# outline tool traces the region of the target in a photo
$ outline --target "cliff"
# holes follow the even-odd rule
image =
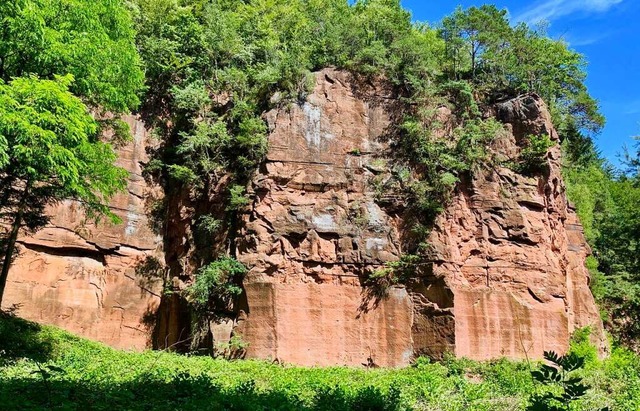
[[[151,230],[147,213],[147,204],[153,193],[142,177],[141,163],[147,161],[146,148],[151,144],[143,124],[133,118],[127,118],[133,137],[132,141],[119,149],[118,165],[129,171],[130,177],[127,192],[117,195],[111,203],[111,210],[122,219],[122,224],[114,225],[103,222],[99,224],[86,220],[80,205],[72,201],[66,201],[50,209],[51,224],[33,236],[24,236],[19,239],[19,254],[10,270],[3,308],[16,307],[20,316],[43,323],[56,325],[72,332],[123,349],[142,349],[150,344],[155,314],[158,308],[162,291],[162,277],[154,274],[162,257],[162,240]]]
[[[383,299],[372,293],[366,281],[371,274],[402,255],[402,214],[382,203],[372,181],[385,172],[387,146],[383,138],[393,116],[396,101],[384,87],[356,83],[348,73],[329,69],[316,73],[316,87],[303,102],[264,113],[270,130],[268,155],[248,186],[253,202],[242,212],[236,257],[249,268],[237,314],[211,325],[213,344],[228,341],[233,332],[248,343],[246,356],[309,365],[352,365],[405,366],[418,354],[439,357],[447,351],[473,359],[540,357],[543,350],[566,351],[571,332],[579,327],[592,326],[594,341],[604,350],[602,325],[589,286],[589,275],[583,263],[589,252],[578,221],[566,198],[560,172],[560,148],[556,145],[546,154],[547,172],[530,178],[497,164],[478,171],[460,183],[446,211],[440,215],[428,240],[434,254],[422,274],[408,285],[391,287]],[[121,151],[121,163],[133,173],[128,195],[119,196],[112,204],[125,221],[121,227],[81,226],[81,217],[72,203],[55,208],[53,224],[33,237],[21,238],[23,250],[10,274],[6,304],[20,304],[20,316],[56,325],[119,347],[143,348],[150,344],[154,325],[156,346],[179,341],[189,321],[174,297],[165,297],[160,320],[154,323],[160,300],[162,275],[148,275],[149,261],[161,260],[163,239],[149,231],[144,202],[151,190],[139,176],[146,138],[141,123],[132,123],[137,133],[133,143]],[[495,105],[490,114],[505,124],[506,131],[496,138],[489,149],[506,161],[517,156],[527,135],[544,133],[558,140],[544,103],[535,96],[524,96]],[[176,267],[175,249],[172,245],[166,254],[166,266]],[[174,237],[185,230],[168,228]]]

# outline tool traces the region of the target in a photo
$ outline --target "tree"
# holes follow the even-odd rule
[[[474,83],[476,91],[483,92],[492,99],[500,99],[522,93],[534,92],[540,94],[550,107],[555,125],[560,128],[569,123],[575,124],[579,129],[597,133],[604,124],[604,118],[599,112],[598,104],[588,93],[584,83],[586,76],[584,56],[568,48],[564,41],[549,39],[543,26],[532,29],[523,22],[512,28],[509,23],[506,10],[500,10],[493,6],[485,5],[464,10],[459,8],[451,16],[443,18],[440,34],[446,45],[445,71],[452,80],[469,79]]]
[[[34,74],[42,78],[52,79],[56,75],[72,74],[76,80],[70,86],[71,93],[83,97],[90,106],[119,113],[135,108],[139,102],[137,94],[141,88],[144,75],[141,69],[141,62],[134,43],[134,31],[129,13],[121,0],[11,0],[0,5],[0,79],[8,83],[12,78]]]
[[[45,207],[69,198],[79,200],[92,216],[106,215],[116,222],[118,217],[111,213],[106,203],[115,193],[126,188],[127,171],[113,165],[116,155],[111,146],[99,140],[99,126],[81,100],[69,91],[74,78],[69,75],[52,80],[41,80],[36,77],[18,78],[8,83],[0,82],[0,219],[10,227],[3,249],[2,268],[0,275],[0,305],[2,299],[19,232],[23,227],[32,232],[45,226],[50,219],[45,212]]]
[[[472,7],[466,10],[459,8],[450,16],[443,19],[441,32],[447,43],[448,57],[453,63],[454,78],[458,69],[462,69],[461,61],[470,61],[470,78],[475,81],[478,69],[481,63],[481,58],[486,49],[495,48],[505,42],[510,31],[506,10],[500,10],[492,5],[484,5],[480,7]],[[465,60],[460,55],[461,51],[466,51]]]
[[[70,86],[70,91],[84,101],[98,115],[100,128],[113,132],[114,139],[125,140],[131,137],[127,125],[120,119],[120,115],[137,107],[144,77],[141,67],[141,61],[134,43],[134,32],[130,15],[123,0],[13,0],[1,2],[0,12],[0,79],[7,83],[14,78],[35,75],[43,79],[53,79],[57,75],[73,75],[75,80]]]
[[[22,227],[34,232],[49,221],[44,211],[46,206],[70,197],[82,201],[89,213],[97,216],[106,214],[113,217],[105,203],[116,191],[124,187],[126,172],[113,166],[115,155],[111,145],[98,141],[102,130],[112,130],[115,139],[129,138],[128,128],[119,115],[137,107],[144,76],[134,40],[134,32],[129,12],[122,0],[13,0],[0,3],[0,142],[0,216],[4,225],[10,227],[1,248],[3,265],[0,277],[0,302],[3,293],[18,234]]]

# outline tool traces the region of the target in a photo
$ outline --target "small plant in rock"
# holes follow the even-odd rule
[[[548,135],[542,135],[538,136],[534,135],[527,136],[526,146],[522,150],[520,154],[519,159],[514,169],[518,172],[524,174],[533,174],[538,173],[544,170],[546,166],[546,155],[548,151],[554,144],[551,140]]]
[[[367,212],[360,201],[358,200],[350,204],[348,218],[350,222],[360,229],[364,229],[368,226],[369,222],[369,217]]]
[[[242,288],[238,285],[247,270],[241,263],[232,258],[222,258],[201,268],[197,273],[194,281],[186,290],[186,296],[195,310],[203,313],[213,307],[220,309],[226,309],[234,297],[242,293]]]
[[[222,222],[218,219],[216,219],[213,215],[208,214],[200,216],[198,219],[197,226],[198,230],[209,235],[216,233],[220,228],[222,226]]]
[[[246,195],[246,190],[244,186],[238,185],[233,185],[229,190],[229,197],[227,209],[229,211],[235,211],[240,210],[247,206],[250,202],[249,198]]]
[[[534,380],[544,385],[544,390],[542,393],[538,392],[531,397],[531,403],[527,408],[528,411],[568,411],[572,409],[571,405],[586,395],[589,387],[582,382],[582,377],[576,376],[574,372],[584,367],[585,362],[585,358],[572,353],[564,356],[560,356],[556,353],[552,351],[544,351],[544,358],[551,364],[544,364],[538,369],[530,372]],[[607,407],[600,411],[608,411]]]
[[[382,297],[386,296],[389,289],[394,286],[404,284],[412,277],[414,276],[418,265],[421,260],[421,256],[414,254],[405,254],[397,261],[387,262],[383,268],[376,270],[368,276],[368,285],[374,289],[377,296]]]

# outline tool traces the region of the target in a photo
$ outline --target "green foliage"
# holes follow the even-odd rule
[[[566,43],[548,38],[543,28],[533,29],[522,23],[514,27],[509,26],[506,10],[499,10],[494,6],[485,5],[478,8],[472,7],[466,10],[459,9],[450,16],[444,19],[441,26],[441,36],[446,44],[446,58],[444,63],[449,76],[455,80],[467,79],[491,99],[498,99],[523,93],[539,93],[550,106],[556,126],[573,123],[581,127],[595,132],[603,126],[604,119],[598,110],[597,102],[588,95],[584,82],[586,76],[583,56],[567,47]]]
[[[280,0],[273,2],[184,1],[179,3],[167,0],[137,1],[134,12],[140,31],[136,39],[147,70],[147,91],[143,111],[149,123],[160,130],[165,145],[157,154],[166,166],[153,172],[162,182],[164,173],[172,178],[179,177],[205,194],[207,187],[215,185],[223,173],[232,173],[242,185],[266,153],[266,126],[260,116],[266,108],[284,101],[303,99],[315,80],[310,71],[333,65],[364,74],[385,74],[395,84],[413,93],[425,87],[425,77],[437,74],[437,57],[442,44],[435,32],[424,25],[412,25],[409,14],[397,1],[379,0],[360,1],[350,7],[346,0],[320,1]],[[181,169],[178,175],[175,166],[190,168],[194,174],[188,174]],[[276,91],[280,97],[272,99]]]
[[[632,320],[640,310],[640,263],[638,249],[640,242],[640,218],[636,209],[640,201],[640,189],[635,175],[620,175],[613,172],[608,164],[602,160],[591,142],[574,129],[567,129],[565,133],[566,139],[563,146],[566,159],[564,173],[568,196],[575,203],[578,214],[585,230],[585,234],[594,254],[589,266],[592,277],[592,289],[597,300],[607,313],[603,318],[605,324],[616,340],[635,350],[639,350],[640,327],[637,322]]]
[[[443,18],[441,34],[445,40],[447,48],[447,60],[449,64],[448,71],[453,78],[459,78],[464,72],[469,72],[472,79],[476,79],[480,67],[489,65],[491,61],[485,61],[485,52],[491,52],[510,35],[511,28],[508,23],[506,10],[498,10],[495,6],[485,5],[478,8],[474,6],[466,10],[459,8],[450,16]]]
[[[548,150],[555,144],[551,140],[548,135],[544,134],[539,136],[535,135],[527,136],[525,144],[521,151],[517,162],[514,166],[515,170],[523,174],[532,174],[539,173],[545,170],[547,165],[547,156]]]
[[[248,205],[250,202],[249,198],[247,198],[246,193],[246,187],[239,185],[232,185],[229,190],[230,195],[228,203],[228,210],[236,210],[234,211],[240,210]]]
[[[133,40],[133,31],[129,14],[121,1],[103,0],[87,2],[79,0],[14,0],[0,5],[0,137],[0,211],[11,227],[3,244],[3,263],[0,278],[0,302],[2,297],[18,233],[23,226],[33,231],[45,226],[49,218],[44,212],[45,206],[70,198],[79,200],[93,216],[107,215],[117,221],[105,203],[124,186],[126,174],[122,169],[113,166],[115,155],[111,146],[97,140],[98,130],[110,130],[114,141],[121,142],[128,130],[119,119],[120,114],[137,106],[143,78],[140,62]],[[87,106],[99,120],[95,121]]]
[[[542,364],[538,370],[532,371],[532,377],[538,382],[548,387],[558,388],[557,390],[549,389],[542,393],[537,393],[532,396],[531,403],[526,410],[535,411],[569,411],[573,402],[580,399],[585,396],[589,388],[582,383],[582,378],[574,376],[573,372],[583,367],[585,362],[584,358],[571,354],[564,356],[560,356],[556,353],[552,351],[545,351],[544,358],[551,364]]]
[[[389,287],[400,284],[405,284],[410,278],[415,277],[418,264],[421,262],[421,256],[414,254],[405,254],[397,261],[387,262],[383,268],[375,271],[369,275],[369,281],[383,292],[385,292]]]
[[[247,271],[243,265],[234,259],[230,258],[222,258],[199,269],[195,277],[195,281],[186,289],[186,295],[188,300],[196,312],[203,313],[215,308],[224,310],[227,309],[232,299],[242,293],[242,288],[238,284]]]
[[[97,124],[80,99],[72,95],[68,90],[73,81],[71,75],[50,80],[41,80],[34,77],[18,78],[7,84],[0,83],[0,134],[8,143],[8,162],[2,170],[6,173],[5,181],[23,182],[29,186],[33,200],[43,204],[67,198],[77,198],[94,211],[105,213],[115,218],[106,206],[104,201],[125,187],[127,174],[123,169],[112,166],[116,156],[110,145],[97,140]]]
[[[409,252],[415,252],[417,247],[424,239],[435,219],[447,204],[458,182],[483,164],[491,160],[487,148],[491,141],[503,130],[503,125],[492,119],[484,120],[472,117],[478,115],[473,108],[464,112],[468,114],[467,120],[453,129],[452,134],[446,138],[436,134],[435,129],[440,124],[432,118],[433,113],[419,112],[416,117],[405,120],[401,127],[399,137],[394,147],[398,162],[409,166],[409,172],[404,172],[405,168],[396,168],[395,178],[392,183],[397,181],[407,200],[408,208],[407,219],[411,222],[413,239],[408,242]],[[465,93],[463,99],[469,107],[475,107],[474,99]],[[388,190],[398,192],[397,187],[389,186]]]
[[[243,358],[249,345],[248,343],[243,340],[241,336],[237,335],[232,335],[228,342],[216,342],[214,351],[215,351],[214,357],[221,357],[227,359],[232,359]]]
[[[57,75],[72,75],[76,80],[69,88],[74,95],[82,96],[89,105],[113,112],[121,113],[136,107],[139,102],[137,94],[141,89],[143,78],[140,59],[134,44],[134,32],[129,14],[121,1],[105,0],[88,1],[78,0],[13,0],[0,5],[0,20],[3,28],[0,32],[0,79],[7,83],[14,78],[34,75],[51,80]]]
[[[215,233],[221,226],[222,222],[211,215],[203,215],[199,217],[197,226],[200,231],[210,235]]]
[[[584,327],[574,331],[571,336],[569,353],[573,355],[584,359],[585,363],[587,367],[598,362],[598,349],[592,344],[590,339],[592,331],[591,327]]]
[[[4,408],[27,410],[56,409],[85,409],[90,405],[93,410],[127,409],[132,410],[289,410],[293,411],[364,410],[413,410],[436,409],[444,411],[506,411],[526,409],[531,393],[542,386],[533,383],[527,363],[502,360],[483,363],[450,358],[441,363],[418,360],[415,366],[402,369],[361,369],[341,367],[321,368],[304,368],[253,360],[237,361],[150,351],[139,353],[117,351],[100,344],[80,339],[53,327],[43,327],[14,318],[2,318],[0,322],[0,348],[21,347],[0,354],[0,400]],[[572,411],[590,411],[608,406],[615,411],[634,410],[640,408],[640,358],[628,351],[614,349],[610,357],[577,371],[585,383],[592,386],[582,400],[572,403]],[[42,368],[53,366],[64,371],[50,373],[49,390],[44,388],[36,359]]]

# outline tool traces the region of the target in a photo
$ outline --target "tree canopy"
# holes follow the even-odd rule
[[[134,43],[134,32],[130,16],[122,1],[106,0],[87,1],[81,0],[14,0],[2,2],[0,6],[0,79],[8,83],[12,78],[33,75],[52,80],[56,75],[73,75],[75,80],[70,86],[70,91],[92,106],[119,113],[133,109],[138,105],[143,76],[140,59]]]

